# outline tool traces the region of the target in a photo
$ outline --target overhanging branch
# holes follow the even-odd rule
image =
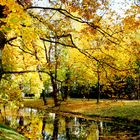
[[[34,54],[30,52],[24,50],[24,49],[17,45],[13,44],[9,42],[8,43],[8,44],[14,47],[17,47],[18,48],[25,53],[27,53],[34,56]]]
[[[73,15],[65,9],[60,8],[46,7],[34,6],[32,6],[27,9],[39,9],[48,10],[52,10],[57,11],[63,15],[75,21],[86,24],[94,29],[95,29],[102,34],[111,42],[115,44],[119,44],[118,41],[119,43],[119,39],[110,34],[104,30],[99,26],[91,22],[89,22],[85,20],[84,20],[81,18]]]
[[[72,45],[66,44],[61,42],[48,39],[40,37],[41,40],[53,43],[62,45],[68,47],[74,48],[74,46]]]
[[[3,74],[19,74],[32,73],[44,73],[50,76],[51,77],[53,77],[52,72],[50,72],[42,70],[29,70],[17,71],[11,70],[13,71],[4,71],[4,70],[0,72],[1,77]],[[56,81],[61,82],[63,81],[56,79]]]
[[[10,71],[3,70],[0,74],[3,74],[1,75],[6,74],[19,74],[32,73],[36,73],[40,72],[41,73],[45,73],[49,75],[50,75],[50,73],[46,71],[42,70],[26,70],[18,71],[14,70]]]
[[[76,46],[74,42],[71,34],[66,34],[68,35],[64,35],[64,37],[69,37],[71,41],[71,43],[72,45],[62,43],[58,41],[55,41],[47,39],[41,38],[43,37],[40,38],[41,40],[53,43],[57,43],[64,46],[73,48],[77,49],[77,50],[88,58],[92,60],[96,60],[94,61],[98,62],[102,64],[106,64],[104,65],[108,66],[113,69],[122,72],[120,71],[124,71],[133,70],[135,68],[127,69],[121,69],[114,65],[114,66],[109,64],[109,63],[104,61],[104,60],[97,58],[90,54],[88,51],[84,50],[81,49]],[[61,37],[63,37],[62,35]]]
[[[13,37],[7,40],[6,41],[5,43],[8,43],[16,39],[17,39],[17,37]]]

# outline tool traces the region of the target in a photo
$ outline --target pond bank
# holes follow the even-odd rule
[[[27,140],[27,138],[26,138],[22,135],[17,132],[13,129],[1,124],[0,125],[0,140]]]
[[[24,102],[23,101],[25,107],[29,107],[33,108],[44,109],[48,111],[74,114],[75,115],[82,115],[91,118],[95,117],[99,119],[101,118],[114,120],[126,122],[131,122],[136,124],[140,123],[140,101],[135,101],[131,100],[131,101],[122,100],[118,101],[106,100],[101,100],[99,104],[97,105],[95,100],[92,99],[88,101],[87,100],[79,99],[70,99],[65,102],[61,102],[60,106],[58,107],[54,107],[53,101],[52,99],[48,99],[48,104],[46,105],[44,105],[42,100],[40,99],[25,99]]]

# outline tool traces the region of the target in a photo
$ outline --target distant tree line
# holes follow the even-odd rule
[[[139,99],[140,97],[140,95],[137,83],[137,78],[136,80],[132,77],[127,77],[126,79],[122,81],[122,80],[116,78],[116,81],[113,82],[106,85],[100,84],[100,99],[128,99],[130,100],[135,99]],[[58,95],[63,101],[67,99],[68,97],[73,98],[80,98],[93,99],[97,99],[98,93],[98,88],[97,84],[91,86],[91,85],[89,86],[81,84],[77,84],[75,85],[61,86],[59,89],[59,95]],[[52,95],[52,93],[50,92],[46,93],[45,93],[47,97],[51,97]],[[43,97],[44,90],[43,93],[42,92],[41,97]]]

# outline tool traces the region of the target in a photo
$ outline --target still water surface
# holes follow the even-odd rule
[[[79,118],[81,117],[59,114],[51,113],[40,110],[28,108],[21,108],[13,111],[15,112],[10,115],[10,114],[3,117],[3,123],[4,123],[15,129],[20,133],[27,137],[28,139],[33,140],[140,140],[140,125],[128,124],[128,123],[112,121],[95,120],[91,120],[84,118]]]

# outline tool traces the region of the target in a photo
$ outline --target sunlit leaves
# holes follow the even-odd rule
[[[11,75],[7,76],[9,75],[5,76],[6,77],[2,79],[0,85],[0,97],[3,101],[5,103],[9,101],[13,101],[17,102],[20,101],[21,96],[21,92],[18,85],[18,77],[16,77],[13,75]]]
[[[52,8],[34,9],[27,9],[13,0],[5,1],[0,0],[0,4],[6,6],[3,14],[6,14],[5,18],[0,19],[3,24],[1,25],[0,29],[6,36],[7,40],[13,37],[16,37],[16,39],[6,43],[2,54],[3,70],[15,70],[19,71],[26,70],[34,70],[36,73],[24,75],[22,81],[27,90],[24,91],[39,95],[44,87],[43,86],[43,82],[49,86],[50,82],[50,78],[54,78],[58,82],[64,82],[66,78],[66,74],[70,72],[70,84],[73,84],[76,80],[81,84],[96,84],[98,79],[98,75],[100,75],[100,84],[108,84],[110,79],[114,83],[114,77],[116,76],[125,78],[128,74],[135,75],[131,69],[137,68],[135,62],[139,60],[139,16],[135,13],[140,10],[136,9],[128,11],[132,13],[124,18],[116,15],[118,14],[111,11],[107,5],[107,2],[93,0],[73,1],[68,1],[62,0],[53,2],[49,0],[48,5]],[[38,68],[49,76],[40,73],[40,78],[37,72]]]
[[[7,27],[13,30],[13,31],[18,33],[18,35],[20,31],[18,31],[22,28],[22,24],[26,22],[27,21],[28,26],[29,24],[29,22],[30,20],[28,16],[24,11],[22,7],[15,2],[14,0],[11,0],[7,2],[5,1],[0,2],[1,5],[6,5],[4,6],[8,7],[9,14],[8,12],[7,18],[3,19],[4,22],[6,22],[6,25],[4,25],[0,28],[3,28],[5,32],[8,30],[5,30],[5,27]]]

